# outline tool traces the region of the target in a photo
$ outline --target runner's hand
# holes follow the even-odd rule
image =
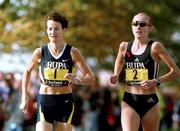
[[[118,76],[116,75],[112,75],[110,78],[111,85],[112,84],[116,84],[118,80]]]
[[[27,113],[28,106],[27,108],[28,104],[28,102],[26,101],[22,101],[19,108],[21,108],[19,109],[25,113]]]
[[[68,79],[68,80],[70,84],[74,84],[78,85],[80,83],[80,79],[76,76],[71,73],[67,73],[69,74],[66,74],[64,78]]]

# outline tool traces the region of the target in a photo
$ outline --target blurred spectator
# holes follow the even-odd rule
[[[176,101],[176,103],[174,107],[172,116],[173,124],[172,126],[174,130],[178,130],[176,131],[180,130],[180,101]]]
[[[3,130],[3,127],[6,119],[8,115],[7,114],[6,108],[10,97],[11,91],[10,86],[9,88],[9,83],[10,83],[6,77],[5,74],[4,75],[1,71],[0,73],[0,131]]]
[[[7,109],[8,117],[5,124],[4,131],[22,131],[23,114],[19,109],[19,100],[21,92],[20,90],[21,86],[21,79],[17,79],[17,81],[14,77],[14,74],[10,73],[8,73],[5,75],[6,83],[7,81],[7,86],[9,87],[11,91],[10,96],[6,109]]]
[[[2,131],[4,125],[5,117],[2,109],[0,105],[0,131]]]
[[[5,76],[5,84],[7,88],[9,88],[10,91],[7,102],[4,102],[4,104],[6,104],[4,108],[6,109],[6,120],[3,131],[33,131],[34,129],[34,122],[36,117],[35,114],[35,106],[34,106],[36,94],[34,93],[35,89],[35,87],[29,89],[33,89],[30,92],[29,97],[30,101],[28,107],[28,112],[25,114],[19,110],[19,107],[21,95],[21,88],[22,78],[22,74],[16,73],[15,74],[11,73],[6,73]],[[33,86],[33,84],[32,84],[29,86]]]
[[[106,88],[107,89],[103,90],[101,98],[101,102],[102,101],[100,106],[100,110],[98,118],[99,127],[99,131],[115,131],[117,127],[116,126],[116,122],[118,122],[120,120],[116,121],[116,117],[114,113],[114,107],[113,109],[114,104],[111,96],[111,92],[110,89]],[[120,111],[120,108],[119,109]]]
[[[92,88],[84,90],[84,102],[83,106],[84,112],[83,118],[84,124],[83,122],[84,126],[84,130],[87,131],[99,131],[98,128],[98,123],[97,119],[98,113],[98,102],[97,102],[99,97],[99,93],[95,90],[91,90],[93,89]]]
[[[164,95],[165,105],[163,113],[164,111],[164,115],[162,119],[162,128],[161,126],[162,130],[166,129],[170,129],[172,126],[172,117],[174,105],[173,100],[170,96],[165,96]]]
[[[74,87],[73,90],[74,94],[73,92],[74,105],[75,103],[74,110],[74,114],[72,120],[73,127],[73,131],[83,131],[82,128],[82,118],[84,113],[83,110],[82,105],[83,107],[83,99],[81,95],[82,95],[79,89],[77,89],[81,87]]]

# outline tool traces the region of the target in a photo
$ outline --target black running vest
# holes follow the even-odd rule
[[[46,45],[42,47],[42,51],[40,65],[39,71],[40,69],[40,75],[41,83],[46,85],[54,87],[67,86],[69,82],[68,81],[68,80],[64,78],[65,74],[70,73],[72,73],[73,67],[73,62],[71,56],[71,46],[67,44],[66,44],[63,50],[61,55],[60,56],[56,58],[53,56],[52,55],[48,46],[49,45]]]
[[[152,41],[149,41],[147,46],[145,50],[142,54],[138,55],[136,55],[132,54],[131,50],[132,44],[132,42],[129,42],[128,45],[127,50],[125,56],[125,75],[126,84],[130,86],[133,85],[139,85],[139,82],[143,80],[147,80],[155,78],[157,78],[158,74],[159,66],[159,64],[152,59],[151,54],[151,48],[152,44],[154,41],[150,40]]]

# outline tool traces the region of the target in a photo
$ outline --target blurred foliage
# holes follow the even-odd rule
[[[91,57],[97,60],[97,67],[112,69],[114,64],[114,60],[118,50],[119,42],[122,41],[128,41],[133,39],[130,24],[133,16],[137,13],[142,11],[148,13],[152,17],[153,25],[153,31],[150,35],[150,38],[161,41],[166,47],[173,58],[180,68],[180,56],[178,52],[180,49],[180,40],[172,40],[174,33],[180,33],[180,11],[179,4],[180,6],[180,1],[172,0],[132,0],[63,0],[48,0],[44,1],[40,0],[1,0],[0,7],[0,52],[11,52],[12,50],[11,45],[15,43],[20,45],[23,49],[31,51],[35,48],[40,46],[48,42],[47,39],[45,29],[45,17],[47,13],[53,10],[58,10],[62,12],[68,18],[69,22],[69,27],[65,35],[66,41],[72,45],[78,47],[82,52],[85,57]]]

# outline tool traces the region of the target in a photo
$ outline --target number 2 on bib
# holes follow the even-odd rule
[[[146,69],[127,69],[125,70],[126,74],[126,81],[135,81],[148,80],[148,70]]]

